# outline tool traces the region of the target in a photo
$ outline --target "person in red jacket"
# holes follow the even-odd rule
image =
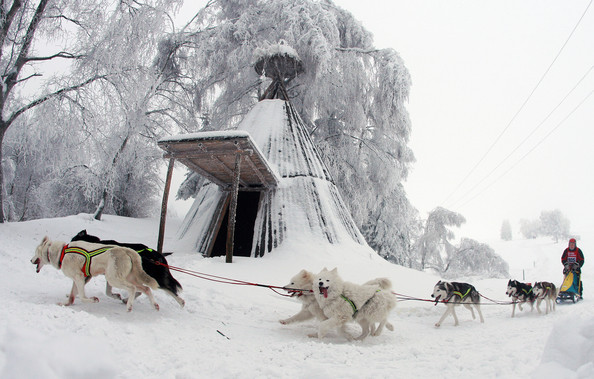
[[[561,257],[561,261],[564,266],[563,274],[566,274],[571,271],[576,272],[580,277],[579,285],[580,298],[582,295],[581,269],[584,263],[584,259],[583,252],[576,245],[576,241],[574,238],[570,238],[568,248],[565,249]]]

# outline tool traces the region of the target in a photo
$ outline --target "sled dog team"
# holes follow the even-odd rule
[[[178,295],[182,288],[169,271],[165,255],[140,244],[124,244],[113,240],[103,241],[83,230],[68,243],[50,240],[46,236],[37,248],[31,262],[37,266],[38,273],[44,265],[50,264],[74,281],[67,302],[60,305],[72,305],[77,294],[83,302],[98,302],[99,298],[86,296],[84,286],[93,276],[104,275],[106,279],[106,294],[127,304],[127,310],[131,312],[134,300],[141,293],[146,294],[155,309],[159,309],[151,290],[160,288],[171,296],[183,307],[186,302]],[[342,280],[336,268],[329,270],[325,268],[316,275],[303,269],[283,288],[302,303],[301,311],[291,317],[279,321],[284,325],[315,318],[319,321],[317,333],[308,336],[322,338],[334,329],[348,339],[362,340],[368,336],[379,336],[384,327],[391,331],[395,330],[388,320],[389,312],[396,307],[396,298],[391,291],[392,285],[388,278],[375,278],[361,285]],[[476,318],[473,308],[477,310],[481,323],[485,321],[480,308],[480,293],[469,283],[440,281],[435,286],[431,295],[437,305],[440,301],[446,305],[446,310],[435,326],[439,327],[446,317],[451,314],[455,325],[459,324],[454,308],[461,304],[471,311],[472,317]],[[522,303],[527,303],[541,314],[540,305],[544,300],[546,314],[555,310],[555,300],[559,291],[551,282],[522,283],[516,280],[509,280],[506,293],[513,300],[511,317],[515,317],[516,303],[522,311]],[[112,287],[128,290],[128,297],[124,298],[112,292]],[[357,336],[352,334],[358,330],[353,323],[358,324],[362,332]]]
[[[52,241],[46,236],[37,248],[31,262],[36,265],[36,272],[39,273],[42,267],[48,264],[63,272],[65,276],[73,280],[73,284],[67,302],[60,305],[72,305],[78,294],[82,302],[99,302],[97,297],[87,297],[84,288],[85,284],[93,277],[100,275],[104,275],[106,279],[106,295],[124,301],[127,305],[127,311],[132,310],[134,300],[140,292],[146,294],[155,309],[159,311],[159,307],[154,298],[151,289],[161,289],[170,295],[183,307],[185,302],[178,294],[182,289],[181,285],[174,279],[169,270],[164,255],[143,245],[135,244],[121,244],[116,241],[102,241],[96,237],[88,235],[84,229],[74,237],[70,243],[58,241]],[[112,293],[112,287],[128,290],[128,298],[123,299],[120,295]]]
[[[544,300],[545,304],[545,315],[556,309],[556,299],[558,295],[558,290],[554,284],[549,282],[536,282],[533,287],[530,283],[522,283],[516,280],[509,280],[507,288],[506,295],[512,298],[513,305],[511,318],[515,316],[516,303],[522,312],[522,303],[526,303],[530,305],[532,312],[535,302],[538,313],[541,313],[540,305]]]

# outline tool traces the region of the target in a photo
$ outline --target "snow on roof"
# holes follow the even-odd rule
[[[245,131],[237,130],[229,130],[227,131],[219,131],[199,132],[184,134],[177,135],[161,138],[158,143],[174,142],[187,141],[199,140],[218,139],[226,139],[241,138],[250,137],[249,133]]]
[[[254,61],[256,62],[264,58],[276,55],[285,55],[293,58],[300,61],[301,60],[296,50],[290,46],[285,41],[281,39],[278,43],[274,44],[267,43],[262,47],[254,49]]]

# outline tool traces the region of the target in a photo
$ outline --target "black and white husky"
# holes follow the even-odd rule
[[[549,311],[554,311],[556,307],[557,290],[556,286],[552,283],[548,282],[536,282],[533,287],[533,292],[536,299],[536,307],[538,312],[541,314],[540,305],[543,300],[545,301],[545,314],[549,314]]]
[[[533,311],[535,299],[535,294],[534,294],[532,285],[528,283],[523,283],[516,280],[509,279],[507,287],[506,294],[512,298],[513,304],[512,313],[511,317],[513,318],[515,314],[516,303],[521,311],[523,311],[522,306],[523,303],[528,303]]]
[[[446,310],[440,319],[434,326],[439,327],[445,318],[451,313],[455,322],[455,326],[459,325],[458,319],[454,307],[461,304],[471,311],[473,319],[476,319],[472,306],[475,307],[479,315],[481,323],[484,323],[484,319],[480,307],[480,296],[475,287],[467,283],[453,282],[439,281],[435,286],[431,297],[435,299],[435,303],[441,302],[447,305]]]

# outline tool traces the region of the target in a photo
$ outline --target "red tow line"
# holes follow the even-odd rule
[[[250,282],[203,273],[191,270],[169,265],[159,262],[155,261],[154,263],[168,268],[171,270],[183,273],[192,276],[211,281],[221,283],[239,285],[255,286],[260,287],[268,288],[279,295],[287,297],[292,297],[296,295],[300,296],[305,292],[314,292],[310,290],[309,291],[303,290],[269,285]],[[278,291],[278,290],[282,290],[290,292],[290,294],[285,294]]]

